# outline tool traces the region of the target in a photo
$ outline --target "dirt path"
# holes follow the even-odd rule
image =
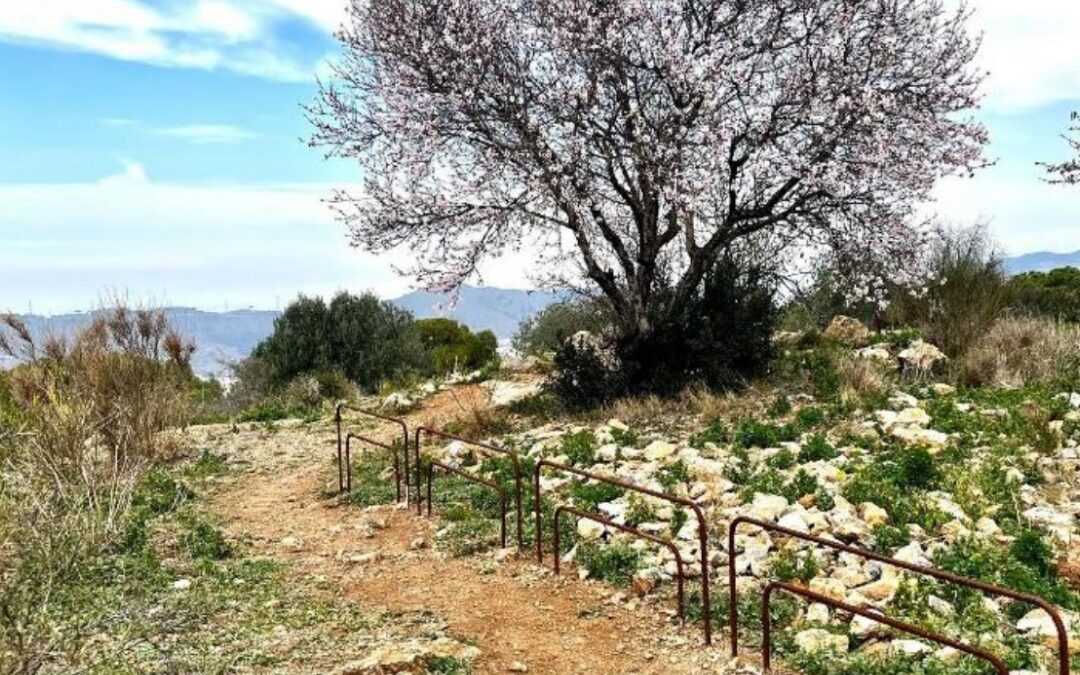
[[[332,484],[336,488],[336,474],[330,461],[312,461],[312,456],[331,458],[336,445],[332,425],[263,432],[211,433],[205,438],[250,467],[238,479],[220,489],[212,501],[233,535],[247,538],[260,553],[292,561],[295,573],[319,576],[349,599],[390,611],[430,611],[446,621],[455,637],[476,645],[482,652],[473,665],[476,673],[507,673],[524,665],[530,673],[683,673],[714,672],[728,659],[722,646],[704,650],[698,625],[676,626],[672,618],[672,602],[647,597],[643,603],[612,602],[616,589],[601,584],[579,581],[573,573],[557,577],[526,558],[489,554],[460,559],[448,558],[430,547],[437,519],[429,520],[398,506],[360,508],[343,505],[325,495]],[[439,424],[458,414],[463,396],[460,392],[439,394],[409,418],[410,428],[419,423]],[[395,427],[381,425],[366,432],[392,439]]]

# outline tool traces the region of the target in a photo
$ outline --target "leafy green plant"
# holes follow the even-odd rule
[[[790,468],[796,464],[796,456],[791,450],[784,448],[766,460],[766,464],[770,467],[779,470],[784,470]]]
[[[562,437],[561,452],[566,455],[572,464],[580,466],[588,466],[595,463],[598,444],[595,436],[591,430],[583,430]]]
[[[770,561],[770,573],[778,580],[788,582],[798,580],[805,584],[818,575],[820,569],[815,557],[811,554],[800,555],[794,549],[784,548]]]
[[[807,439],[801,447],[798,456],[798,463],[804,463],[816,461],[833,459],[839,455],[838,451],[828,442],[823,434],[814,434]]]
[[[731,432],[727,425],[721,420],[717,419],[712,421],[705,429],[692,435],[689,440],[690,446],[696,449],[703,449],[708,442],[719,446],[725,444],[731,440]]]
[[[600,503],[614,501],[625,494],[625,490],[617,486],[602,482],[575,482],[570,488],[569,493],[573,500],[580,508],[591,511],[596,511]]]
[[[576,556],[576,562],[587,570],[592,578],[609,582],[618,585],[627,585],[640,566],[642,555],[623,542],[616,542],[605,545],[590,542],[579,544]]]
[[[677,485],[682,484],[687,484],[691,481],[688,468],[684,461],[680,460],[664,466],[657,472],[656,477],[657,481],[668,491],[674,490]]]

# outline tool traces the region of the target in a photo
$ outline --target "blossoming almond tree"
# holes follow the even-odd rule
[[[972,66],[979,42],[966,32],[967,8],[949,11],[937,0],[352,0],[349,25],[339,35],[344,53],[307,113],[315,129],[309,142],[333,155],[356,159],[362,169],[363,191],[336,193],[331,200],[355,244],[376,252],[405,246],[415,253],[415,275],[427,288],[454,288],[475,273],[481,260],[521,247],[555,246],[556,255],[577,260],[582,273],[611,303],[623,337],[645,339],[666,322],[678,320],[718,257],[755,238],[802,251],[827,249],[835,259],[900,278],[915,264],[922,233],[912,214],[940,176],[971,173],[982,165],[987,130],[968,115],[977,106],[982,75]],[[858,281],[868,295],[883,287],[882,275],[865,273]]]
[[[1045,179],[1050,183],[1076,185],[1080,184],[1080,136],[1075,137],[1063,136],[1075,154],[1073,158],[1058,164],[1038,163],[1049,172],[1049,177]],[[1080,111],[1074,111],[1071,116],[1074,124],[1068,131],[1080,135]]]

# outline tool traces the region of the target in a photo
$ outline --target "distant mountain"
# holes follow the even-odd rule
[[[509,339],[521,321],[561,298],[557,293],[484,287],[465,287],[452,307],[446,295],[414,291],[390,302],[412,312],[418,318],[445,317],[457,320],[475,331],[492,330],[501,341]],[[204,375],[221,373],[224,363],[238,360],[248,356],[257,344],[272,333],[274,321],[281,312],[266,310],[244,310],[224,312],[209,312],[191,308],[169,307],[164,310],[171,324],[184,335],[194,340],[197,346],[192,365],[196,372]],[[35,337],[50,335],[70,335],[93,319],[94,312],[79,312],[54,316],[26,315],[21,316]],[[14,361],[0,357],[0,368],[15,366]]]
[[[514,333],[520,322],[561,299],[563,295],[553,292],[466,286],[462,288],[456,303],[451,305],[448,295],[416,291],[393,300],[394,304],[410,311],[418,318],[446,317],[456,320],[475,331],[490,330],[501,340],[509,339]]]
[[[1011,275],[1034,271],[1044,272],[1061,267],[1080,267],[1080,251],[1069,253],[1059,253],[1041,251],[1004,259],[1005,271]]]

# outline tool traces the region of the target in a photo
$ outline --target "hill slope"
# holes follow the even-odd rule
[[[1047,271],[1061,267],[1080,267],[1080,251],[1069,253],[1060,253],[1040,251],[1004,259],[1005,269],[1011,275],[1034,271]]]
[[[412,312],[417,318],[446,317],[460,321],[475,331],[492,330],[501,341],[510,338],[521,321],[559,299],[556,293],[485,287],[464,287],[456,305],[450,306],[447,295],[422,292],[413,292],[390,301]],[[274,322],[281,314],[273,310],[243,310],[224,312],[213,312],[183,307],[169,307],[164,310],[170,322],[184,335],[196,341],[198,349],[193,359],[193,367],[199,374],[214,374],[223,371],[223,363],[241,359],[249,355],[256,345],[273,332]],[[25,315],[21,316],[37,339],[48,334],[70,335],[93,318],[96,312],[78,312],[53,316]],[[0,367],[11,367],[14,362],[0,358]]]

